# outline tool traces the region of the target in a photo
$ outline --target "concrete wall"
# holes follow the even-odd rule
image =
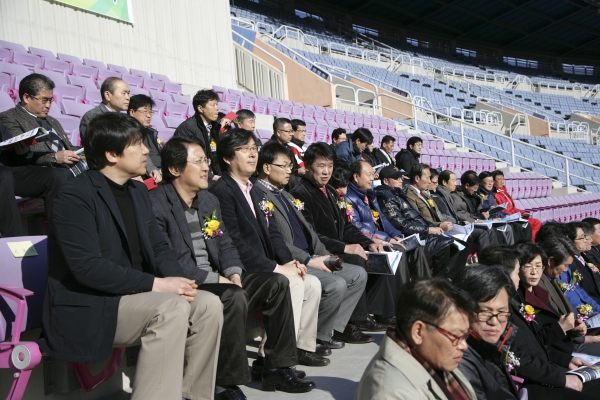
[[[0,5],[0,39],[20,43],[26,47],[31,46],[119,65],[168,75],[174,81],[194,87],[209,87],[216,85],[235,88],[234,58],[229,15],[230,10],[228,2],[223,0],[178,0],[174,2],[155,0],[133,1],[134,26],[46,0],[1,0]]]

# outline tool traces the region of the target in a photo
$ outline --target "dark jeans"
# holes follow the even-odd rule
[[[14,179],[11,169],[8,167],[0,166],[0,237],[9,237],[22,236],[21,219],[15,198],[14,187],[15,186]]]
[[[199,286],[199,289],[210,292],[218,296],[223,304],[224,324],[222,330],[216,378],[216,386],[223,386],[241,385],[251,381],[246,351],[245,332],[246,315],[262,306],[262,310],[267,338],[264,349],[265,353],[265,365],[269,368],[289,367],[297,364],[296,344],[292,305],[289,290],[289,280],[285,276],[275,273],[244,273],[241,280],[243,289],[236,285],[228,284],[206,284]]]

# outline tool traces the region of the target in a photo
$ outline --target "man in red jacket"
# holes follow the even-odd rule
[[[504,212],[511,215],[520,212],[523,218],[527,219],[532,229],[532,240],[535,241],[535,238],[541,226],[541,221],[530,217],[527,211],[517,208],[514,201],[505,186],[505,181],[503,171],[497,170],[491,173],[494,181],[494,196],[497,204],[501,204],[508,203]]]

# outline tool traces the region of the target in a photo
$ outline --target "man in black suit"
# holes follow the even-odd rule
[[[245,343],[245,322],[249,307],[252,312],[262,305],[263,313],[283,315],[290,320],[291,306],[288,280],[279,274],[267,273],[246,273],[223,221],[218,201],[215,196],[207,191],[209,164],[202,147],[196,138],[172,138],[161,152],[165,182],[150,193],[158,224],[187,276],[199,285],[199,289],[213,293],[220,297],[224,307],[224,325],[222,333],[217,374],[215,399],[245,399],[237,385],[250,382]],[[267,332],[266,355],[274,359],[287,339],[276,334],[282,329],[274,323],[279,319],[270,319],[266,321]]]
[[[202,144],[207,153],[207,157],[211,160],[211,168],[209,174],[209,180],[218,180],[221,174],[220,167],[216,157],[216,149],[219,139],[221,125],[216,122],[218,118],[218,104],[219,98],[216,92],[209,89],[198,91],[193,98],[194,115],[179,125],[174,134],[175,137],[187,137],[192,136],[197,138]]]
[[[565,225],[572,233],[568,236],[573,242],[580,253],[580,255],[573,257],[573,262],[570,266],[573,271],[577,271],[581,274],[583,278],[579,283],[582,289],[594,300],[600,303],[600,271],[597,265],[587,259],[586,255],[592,248],[592,235],[594,232],[593,228],[587,223],[583,222],[572,222]]]
[[[393,136],[389,135],[385,135],[381,140],[381,144],[380,148],[374,149],[372,153],[376,164],[374,165],[387,164],[390,166],[394,166],[394,159],[392,158],[392,154],[395,144],[396,140]]]
[[[589,262],[593,263],[596,267],[600,268],[600,219],[594,218],[586,218],[581,221],[589,224],[593,228],[593,232],[590,234],[591,242],[591,246],[589,250],[584,253],[584,257]]]
[[[239,127],[222,134],[217,149],[217,155],[224,175],[208,190],[219,199],[223,221],[237,250],[244,268],[250,273],[279,274],[303,278],[306,273],[306,267],[294,260],[286,245],[271,216],[271,207],[259,190],[253,186],[249,179],[256,169],[257,149],[254,134]],[[252,364],[253,374],[262,369],[263,390],[281,390],[289,392],[308,392],[315,387],[314,382],[298,378],[290,367],[297,363],[295,329],[292,317],[294,312],[285,314],[265,314],[272,325],[280,327],[277,335],[282,341],[282,345],[272,357],[259,358]],[[271,336],[268,331],[267,340]]]
[[[29,148],[22,143],[16,143],[12,151],[8,151],[6,147],[0,148],[0,237],[13,237],[22,235],[21,222],[19,211],[15,198],[15,181],[11,169],[3,165],[16,159],[24,158]],[[12,137],[4,125],[0,123],[0,142],[8,140]]]
[[[50,216],[52,208],[52,200],[56,195],[63,183],[74,176],[68,167],[79,160],[79,156],[75,152],[76,148],[71,144],[59,122],[48,114],[53,101],[54,82],[44,75],[38,74],[31,74],[22,79],[19,85],[19,93],[20,101],[15,107],[0,114],[0,123],[4,124],[13,137],[40,127],[50,132],[50,135],[27,148],[17,147],[23,156],[7,160],[5,165],[10,167],[14,180],[14,194],[21,197],[39,197],[44,199],[46,211]]]
[[[304,160],[307,172],[297,187],[290,192],[293,196],[304,202],[304,209],[302,213],[308,223],[314,227],[321,241],[329,252],[339,256],[346,262],[366,268],[366,249],[378,252],[383,250],[381,244],[376,244],[348,221],[346,202],[341,201],[335,189],[328,184],[332,174],[335,154],[330,146],[322,142],[318,142],[310,145],[305,154]],[[369,318],[368,313],[380,316],[386,320],[394,315],[394,301],[391,287],[387,276],[369,275],[366,292],[357,305],[344,332],[334,332],[334,339],[352,343],[369,341],[370,336],[362,334],[361,329],[373,331],[378,330],[384,330],[392,321],[383,321],[379,323]]]
[[[143,144],[143,127],[132,117],[116,113],[107,113],[92,120],[84,140],[89,170],[65,184],[55,199],[48,240],[49,269],[42,324],[43,336],[40,344],[44,352],[61,360],[77,362],[101,362],[109,356],[113,347],[141,345],[133,387],[132,400],[144,399],[209,398],[213,397],[218,346],[223,319],[223,307],[217,296],[207,292],[197,292],[195,281],[187,279],[157,224],[145,185],[130,179],[144,173],[148,150]]]

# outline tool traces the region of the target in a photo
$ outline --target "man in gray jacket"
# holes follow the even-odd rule
[[[84,114],[81,120],[79,129],[82,141],[90,121],[97,116],[107,112],[118,112],[127,111],[130,99],[130,91],[127,83],[121,79],[116,77],[109,77],[103,81],[100,90],[102,99],[102,103]]]
[[[259,179],[256,186],[264,192],[267,200],[274,204],[273,217],[286,244],[295,260],[307,265],[309,274],[316,276],[321,282],[322,294],[318,317],[317,334],[317,349],[328,355],[331,349],[344,347],[344,342],[332,340],[332,330],[343,332],[366,286],[367,274],[363,268],[351,264],[343,263],[342,270],[333,272],[325,265],[331,254],[320,240],[314,228],[306,221],[301,212],[304,204],[282,189],[290,179],[292,164],[287,148],[281,144],[273,142],[265,145],[259,154],[257,168]]]

